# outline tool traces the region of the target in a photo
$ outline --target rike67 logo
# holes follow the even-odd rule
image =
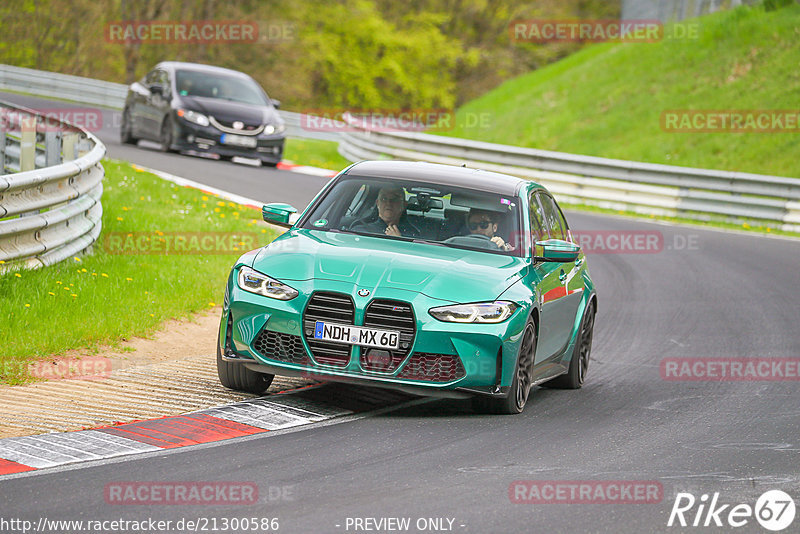
[[[720,494],[716,491],[710,499],[708,494],[702,494],[698,500],[692,493],[681,492],[677,494],[666,526],[695,527],[740,527],[750,524],[754,518],[764,529],[775,532],[782,531],[791,525],[795,519],[796,509],[795,503],[791,496],[780,490],[771,490],[762,494],[756,501],[755,506],[744,503],[734,504],[721,504],[719,500]]]

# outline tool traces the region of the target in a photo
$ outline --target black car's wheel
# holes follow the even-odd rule
[[[218,340],[217,347],[217,358],[216,358],[218,374],[221,384],[227,388],[259,395],[265,392],[269,387],[274,379],[274,375],[256,372],[246,368],[244,364],[228,362],[222,359],[221,345]],[[227,332],[226,347],[230,342],[230,334],[228,329]]]
[[[536,348],[536,335],[534,322],[530,320],[526,325],[517,360],[516,370],[508,396],[504,398],[477,396],[472,398],[474,410],[481,413],[508,414],[517,414],[522,412],[528,400],[532,386],[532,370]]]
[[[120,139],[121,143],[126,144],[136,144],[137,140],[132,133],[132,127],[130,114],[130,110],[127,108],[125,108],[122,115],[122,121],[120,127]]]
[[[175,152],[172,148],[173,140],[173,129],[172,120],[170,117],[166,117],[162,123],[159,138],[161,145],[160,150],[163,152]]]
[[[543,385],[550,388],[573,389],[577,389],[581,387],[585,380],[588,369],[590,359],[595,313],[594,305],[590,303],[585,310],[578,339],[575,346],[567,373],[559,376],[547,382]]]

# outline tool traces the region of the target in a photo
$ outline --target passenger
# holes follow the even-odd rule
[[[468,214],[467,224],[470,234],[482,235],[490,239],[496,246],[502,250],[509,251],[514,250],[514,246],[506,242],[499,236],[495,235],[498,227],[498,213],[491,211],[472,208]]]
[[[380,189],[376,201],[377,213],[363,220],[355,222],[350,230],[400,237],[419,237],[420,231],[409,222],[406,211],[407,204],[403,187],[397,186],[386,186]]]

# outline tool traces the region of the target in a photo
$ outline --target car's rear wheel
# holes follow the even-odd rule
[[[218,339],[217,348],[217,358],[216,358],[218,374],[221,384],[227,388],[259,395],[265,392],[269,388],[275,376],[271,374],[260,373],[247,368],[244,364],[236,362],[229,362],[222,359],[222,352],[221,345]],[[230,328],[226,328],[226,347],[230,346]]]
[[[594,304],[590,303],[587,307],[582,320],[578,339],[575,345],[569,367],[568,372],[553,379],[547,382],[543,385],[549,388],[572,389],[577,389],[581,387],[585,380],[589,364],[591,351],[595,313]]]
[[[123,112],[121,125],[120,126],[120,137],[121,143],[126,144],[136,144],[137,140],[132,133],[132,127],[130,113],[130,111],[127,107]]]
[[[483,396],[477,396],[472,399],[474,410],[481,413],[506,414],[517,414],[522,412],[529,398],[532,387],[532,370],[536,348],[536,334],[534,322],[530,320],[526,325],[521,344],[514,376],[508,396],[504,398],[499,398]]]

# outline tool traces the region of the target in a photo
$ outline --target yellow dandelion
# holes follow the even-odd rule
[[[214,302],[210,302],[209,301],[208,306],[211,307],[215,306],[215,303]]]
[[[86,273],[87,271],[87,269],[86,268],[82,268],[81,270],[80,268],[80,271]]]
[[[221,211],[220,208],[214,208],[214,212],[220,213],[219,212]]]
[[[105,273],[101,273],[101,276],[104,277],[108,278],[108,275]]]
[[[748,229],[750,228],[750,225],[746,223],[743,223],[742,226],[743,228]]]
[[[60,281],[56,281],[56,285],[57,284],[61,285],[63,283]]]
[[[203,203],[201,207],[204,208],[208,207],[207,206],[207,204]]]
[[[203,201],[207,201],[209,198],[206,196],[204,195],[201,197]]]
[[[218,206],[224,207],[225,206],[225,202],[219,201],[216,203],[217,205]]]
[[[68,287],[64,287],[63,289],[67,291],[69,291],[72,289]]]
[[[231,214],[234,216],[238,216],[240,215],[238,211],[235,211]]]
[[[261,233],[266,233],[266,231],[267,230],[263,229],[262,228]]]
[[[30,308],[31,306],[31,305],[26,303],[24,306],[27,308]]]
[[[224,213],[220,213],[220,217],[223,218],[225,217],[225,214]]]
[[[116,220],[118,221],[122,221],[125,220],[121,217],[116,217]]]
[[[126,277],[126,281],[132,281],[132,278],[128,277]]]
[[[54,296],[55,296],[55,293],[53,292],[48,292],[49,295]]]
[[[230,202],[228,202],[228,206],[233,207],[237,206],[234,203]]]
[[[771,228],[769,227],[768,227],[766,228],[766,232],[769,232],[767,233],[771,232]]]
[[[15,273],[15,277],[21,278],[22,276],[21,274],[17,273]]]
[[[72,259],[77,262],[81,262],[82,260],[78,257],[76,256]]]
[[[149,294],[149,292],[147,291],[145,291],[144,294]]]
[[[97,276],[97,273],[93,272],[92,275],[93,276]]]
[[[140,196],[139,200],[145,200],[145,197],[144,196]]]
[[[243,246],[246,244],[242,241],[241,241],[236,244]]]
[[[71,294],[72,297],[76,297],[79,295],[72,293],[74,294]]]
[[[4,260],[0,260],[0,264],[5,264],[6,262]]]
[[[149,315],[150,317],[154,317],[154,314],[150,313]]]

